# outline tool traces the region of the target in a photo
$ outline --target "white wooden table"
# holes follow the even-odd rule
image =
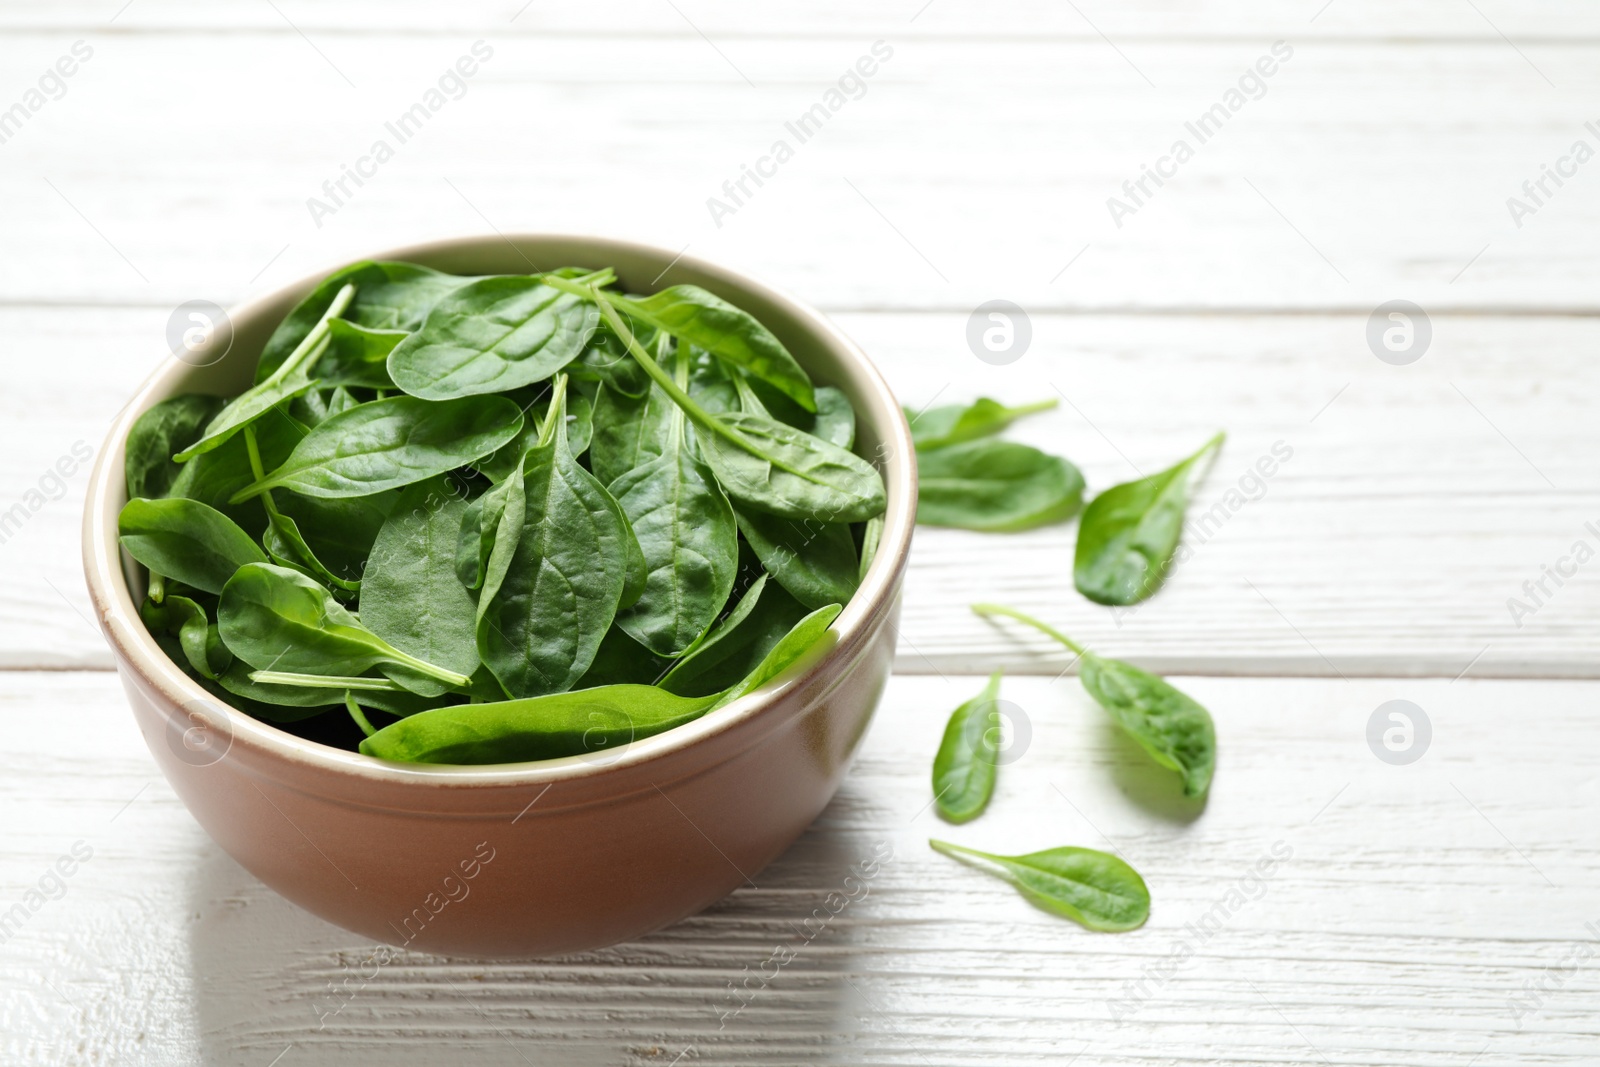
[[[0,1],[0,111],[24,105],[0,143],[1,514],[21,504],[0,545],[0,909],[39,904],[0,947],[0,1062],[8,1064],[1154,1064],[1573,1065],[1600,1061],[1600,590],[1590,560],[1558,583],[1544,576],[1581,542],[1598,549],[1600,162],[1562,162],[1579,139],[1600,150],[1600,10],[1579,0],[1392,0],[815,3],[800,9],[717,0],[619,0],[613,3],[237,0]],[[1070,587],[1074,525],[1011,537],[920,531],[907,589],[898,674],[839,798],[788,855],[712,910],[640,942],[572,959],[506,964],[407,956],[374,970],[370,945],[301,913],[255,882],[209,842],[161,779],[136,732],[86,606],[77,560],[84,453],[160,357],[168,314],[189,298],[228,303],[377,247],[488,229],[598,231],[690,250],[779,283],[838,317],[914,406],[982,395],[1064,401],[1016,434],[1076,460],[1094,489],[1158,468],[1226,427],[1230,442],[1196,502],[1221,518],[1160,596],[1124,618],[1084,602]],[[1172,673],[1216,714],[1223,756],[1209,806],[1198,813],[1091,707],[1056,650],[970,616],[972,599],[1000,600],[1044,616],[1103,651]],[[927,850],[930,833],[1004,852],[1073,843],[1120,850],[1147,876],[1153,919],[1133,935],[1094,935],[1032,909],[1002,886]],[[999,665],[1033,735],[981,821],[951,829],[926,810],[928,767],[945,715]],[[331,213],[307,208],[480,39],[493,55]],[[1013,364],[980,362],[964,340],[970,312],[995,297],[1027,309],[1033,342]],[[1433,340],[1410,366],[1380,362],[1365,338],[1372,310],[1398,298],[1425,308]],[[1432,741],[1414,764],[1380,762],[1365,740],[1370,716],[1394,698],[1425,709]],[[804,145],[785,129],[879,41],[893,53]],[[1203,145],[1187,129],[1282,40],[1292,51]],[[893,851],[865,896],[808,937],[802,922],[872,852]],[[1115,226],[1106,203],[1183,138],[1196,151]],[[796,151],[728,214],[706,206],[783,137]],[[1293,455],[1261,488],[1226,496],[1277,441]],[[82,40],[72,77],[38,81]],[[1544,164],[1570,172],[1531,200]],[[329,987],[360,989],[336,1015]]]

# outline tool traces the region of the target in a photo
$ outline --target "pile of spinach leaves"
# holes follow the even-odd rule
[[[141,618],[168,655],[212,694],[261,719],[387,760],[475,764],[538,760],[607,749],[678,726],[759,687],[829,641],[829,627],[864,575],[880,531],[886,496],[878,470],[855,454],[855,411],[839,389],[815,385],[780,340],[750,314],[689,284],[642,296],[617,291],[613,271],[569,269],[524,276],[457,277],[407,263],[362,262],[329,276],[280,323],[262,350],[253,386],[233,398],[181,394],[146,410],[129,432],[120,543],[149,573]]]

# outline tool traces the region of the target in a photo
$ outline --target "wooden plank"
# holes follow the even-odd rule
[[[1005,537],[925,528],[918,532],[906,588],[899,665],[909,672],[987,672],[1002,664],[1055,675],[1066,655],[1016,630],[997,628],[967,613],[972,601],[1003,601],[1053,621],[1093,646],[1167,671],[1379,674],[1596,676],[1600,592],[1586,566],[1558,586],[1544,575],[1581,541],[1600,549],[1600,496],[1587,466],[1598,442],[1591,413],[1600,401],[1600,380],[1590,355],[1600,344],[1600,324],[1591,319],[1437,315],[1431,349],[1411,367],[1381,364],[1366,346],[1364,316],[1034,316],[1032,348],[1008,367],[983,363],[966,347],[964,314],[847,314],[838,316],[913,408],[989,395],[1013,402],[1057,397],[1059,410],[1021,423],[1010,433],[1080,464],[1092,492],[1177,461],[1222,427],[1232,436],[1193,506],[1192,552],[1157,596],[1130,613],[1099,608],[1076,595],[1070,578],[1076,523]],[[109,421],[157,357],[165,314],[150,309],[0,309],[0,325],[17,350],[50,354],[15,364],[11,389],[0,400],[0,512],[23,500],[80,441],[97,449]],[[110,664],[81,591],[77,532],[85,473],[80,471],[1,545],[0,667],[104,667]],[[1265,479],[1250,474],[1275,448],[1293,453]],[[62,389],[62,367],[72,367],[73,390]]]
[[[388,34],[485,29],[526,34],[697,36],[699,32],[720,37],[783,36],[810,38],[892,32],[900,36],[1035,37],[1100,40],[1099,32],[1116,39],[1200,39],[1310,35],[1367,39],[1501,40],[1500,32],[1522,44],[1559,45],[1575,36],[1600,35],[1600,21],[1591,5],[1574,0],[1555,0],[1537,5],[1517,5],[1505,0],[1483,0],[1474,10],[1416,0],[1346,0],[1288,5],[1232,0],[1181,3],[1176,0],[1145,0],[1135,4],[1088,0],[1073,7],[1032,0],[985,7],[924,1],[851,3],[829,0],[787,10],[720,0],[689,0],[669,6],[641,0],[624,0],[603,5],[529,5],[523,0],[475,0],[446,6],[421,0],[350,0],[278,3],[278,13],[259,5],[221,5],[189,0],[131,4],[71,0],[45,5],[10,0],[0,5],[0,28],[38,32],[185,32],[196,28],[281,36],[301,31],[334,34]]]
[[[307,916],[259,885],[211,845],[157,774],[110,674],[16,674],[0,692],[14,769],[0,781],[0,879],[8,906],[79,840],[94,852],[0,953],[0,1057],[9,1063],[269,1064],[408,1065],[467,1059],[484,1064],[1004,1064],[1073,1058],[1141,1067],[1174,1064],[1334,1063],[1378,1067],[1458,1067],[1466,1062],[1586,1065],[1599,1035],[1591,1009],[1600,987],[1592,957],[1597,850],[1593,683],[1179,679],[1216,713],[1223,757],[1209,806],[1200,814],[1177,798],[1172,779],[1111,730],[1071,680],[1009,679],[1002,694],[1029,720],[1028,747],[1004,767],[991,810],[968,827],[946,827],[929,810],[928,764],[948,709],[978,688],[978,679],[896,678],[840,796],[789,854],[710,911],[641,941],[576,957],[532,962],[479,962],[401,954],[387,966],[370,963],[375,947]],[[1095,935],[1033,909],[1000,884],[927,850],[930,834],[1004,852],[1071,844],[1120,849],[1147,877],[1155,901],[1151,923],[1131,935]],[[1395,697],[1416,701],[1432,719],[1432,746],[1410,767],[1380,763],[1363,740],[1372,710]],[[833,892],[855,896],[826,922],[812,918]],[[869,879],[845,881],[874,852],[885,857]],[[1259,884],[1248,876],[1275,853],[1283,858]],[[795,955],[773,975],[775,950]]]
[[[725,261],[839,309],[968,309],[999,294],[1030,307],[1069,309],[1346,309],[1362,312],[1400,296],[1434,309],[1595,310],[1596,251],[1586,237],[1600,221],[1600,196],[1584,168],[1515,221],[1506,202],[1584,138],[1600,78],[1599,45],[1525,50],[1561,89],[1556,92],[1505,42],[1303,42],[1264,87],[1203,144],[1185,128],[1218,103],[1270,46],[1270,40],[1141,44],[1135,70],[1101,40],[885,40],[895,55],[804,144],[789,130],[869,48],[873,38],[731,41],[720,55],[701,38],[485,37],[495,56],[405,144],[387,130],[468,49],[476,32],[345,37],[312,48],[299,34],[128,34],[101,39],[93,59],[6,143],[0,195],[18,207],[0,240],[0,295],[12,302],[172,305],[201,295],[220,303],[347,258],[416,239],[496,229],[553,229],[629,236]],[[7,69],[44,70],[69,44],[67,37],[0,37],[0,61]],[[1182,138],[1196,153],[1164,187],[1124,192]],[[307,203],[357,163],[375,175],[316,219]],[[774,176],[745,195],[723,191],[758,163]],[[382,166],[360,163],[381,139],[395,152]],[[794,153],[784,164],[761,162],[782,139]],[[1139,210],[1113,219],[1113,196]]]

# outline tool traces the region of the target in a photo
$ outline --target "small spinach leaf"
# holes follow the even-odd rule
[[[1149,889],[1136,871],[1119,858],[1090,848],[1064,847],[1016,856],[1001,856],[930,839],[930,846],[942,853],[991,874],[1012,885],[1027,900],[1045,911],[1068,918],[1094,931],[1119,932],[1137,929],[1148,920],[1150,905]]]
[[[405,686],[417,676],[452,686],[466,686],[471,679],[412,657],[377,637],[320,585],[296,571],[263,563],[252,563],[240,568],[223,588],[218,608],[218,627],[223,640],[234,655],[255,669],[314,674],[360,675],[377,666]]]
[[[992,532],[1020,531],[1070,519],[1082,504],[1083,478],[1074,465],[1026,445],[1004,441],[978,440],[918,453],[918,493],[917,522],[923,524]]]
[[[435,401],[515,389],[549,378],[577,357],[588,343],[599,319],[595,309],[575,296],[543,285],[538,276],[495,276],[474,281],[446,295],[430,311],[420,330],[394,348],[387,365],[394,383],[413,396]]]
[[[366,403],[332,417],[312,429],[273,473],[234,494],[234,503],[274,488],[285,487],[308,496],[327,498],[360,497],[422,481],[485,457],[515,437],[522,427],[523,416],[515,403],[502,397],[469,397],[432,403],[407,395]]]
[[[848,524],[788,519],[740,507],[735,510],[738,526],[763,566],[783,588],[808,609],[848,601],[858,587],[860,567],[852,534]]]
[[[414,331],[422,324],[429,309],[444,295],[476,279],[446,274],[416,264],[362,261],[342,269],[324,280],[294,308],[272,333],[257,364],[257,383],[271,376],[312,329],[336,292],[348,283],[356,286],[357,296],[343,316],[357,324],[372,330]]]
[[[781,342],[753,316],[698,286],[680,284],[639,299],[607,295],[607,300],[632,318],[642,320],[686,343],[701,348],[771,384],[806,410],[815,412],[817,406],[810,379]]]
[[[172,457],[196,441],[206,426],[226,403],[223,398],[196,394],[184,394],[159,402],[141,414],[130,429],[125,445],[125,478],[128,497],[153,499],[165,496],[183,469]]]
[[[685,695],[703,695],[723,692],[751,674],[760,663],[806,614],[806,609],[791,597],[766,574],[759,574],[731,611],[677,661],[659,683],[664,689]]]
[[[1166,579],[1182,531],[1193,471],[1204,458],[1215,453],[1225,438],[1220,432],[1191,456],[1163,472],[1135,481],[1116,485],[1098,495],[1085,510],[1079,529],[1074,565],[1074,582],[1081,594],[1098,603],[1121,606],[1134,604],[1152,595]]]
[[[1055,399],[1010,408],[988,398],[980,398],[969,405],[948,405],[916,412],[907,407],[905,412],[911,428],[914,445],[920,451],[939,448],[997,434],[1021,417],[1055,408],[1058,404]]]
[[[838,637],[829,628],[843,608],[835,603],[815,610],[797,622],[791,630],[770,649],[748,676],[722,694],[714,707],[722,707],[751,693],[783,674],[802,661],[813,662],[829,649]]]
[[[600,483],[572,457],[566,441],[562,382],[541,442],[527,452],[519,477],[508,478],[509,493],[486,567],[486,578],[479,602],[476,632],[480,656],[506,691],[517,699],[567,691],[588,669],[624,598],[637,542],[615,501]]]
[[[1214,722],[1205,707],[1160,678],[1124,662],[1095,655],[1050,626],[1020,612],[999,605],[977,604],[972,609],[981,616],[1005,616],[1027,624],[1055,639],[1080,657],[1080,680],[1086,690],[1159,765],[1180,773],[1184,795],[1204,798],[1214,775],[1217,752]]]
[[[345,310],[355,295],[354,287],[347,285],[339,290],[311,330],[270,376],[226,404],[209,424],[200,438],[172,458],[182,463],[220,446],[244,428],[275,408],[312,388],[314,383],[309,374],[329,346],[330,322]]]
[[[1002,724],[997,702],[1002,672],[993,673],[982,692],[960,706],[951,714],[933,763],[932,780],[937,810],[941,817],[952,823],[967,822],[981,814],[987,805],[994,790],[999,759],[999,743]]]
[[[360,619],[373,633],[402,651],[462,675],[473,675],[480,663],[475,640],[476,601],[457,578],[455,561],[458,533],[467,504],[447,477],[439,477],[407,488],[375,540],[361,584]]]
[[[387,358],[394,348],[410,334],[405,330],[378,330],[361,326],[343,319],[335,319],[330,322],[330,347],[318,361],[316,369],[319,388],[352,387],[392,390],[396,387],[387,370]]]
[[[367,755],[398,762],[449,764],[482,764],[533,761],[610,750],[690,722],[704,714],[715,701],[715,697],[685,698],[650,686],[618,685],[488,704],[468,704],[425,712],[389,725],[361,743],[360,751]]]
[[[647,379],[648,391],[644,397],[634,398],[603,385],[594,406],[593,435],[590,447],[590,460],[592,471],[603,484],[610,486],[616,478],[666,453],[677,408],[666,394]]]
[[[198,501],[182,498],[167,498],[158,500],[133,499],[124,506],[118,518],[119,541],[134,559],[151,571],[208,593],[218,594],[241,565],[266,562],[267,558],[251,537],[222,513]]]

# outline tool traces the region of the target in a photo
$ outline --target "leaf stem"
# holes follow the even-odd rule
[[[1014,417],[1020,417],[1055,409],[1059,404],[1059,400],[1053,397],[1045,400],[1018,406],[1011,407],[1007,410]]]
[[[163,603],[165,595],[165,576],[150,571],[147,592],[148,599],[153,603],[159,605]]]
[[[403,666],[455,688],[464,688],[470,685],[472,678],[448,670],[412,656],[390,646],[390,651],[384,655],[388,661],[399,666]]]
[[[567,374],[558,374],[554,380],[548,409],[545,419],[540,428],[537,442],[539,446],[547,445],[554,436],[558,425],[565,429]]]
[[[996,857],[988,853],[936,839],[929,838],[929,845],[936,851],[963,862],[986,869],[992,869],[982,864],[972,864],[973,859],[992,862]]]
[[[325,675],[260,670],[249,673],[250,680],[262,684],[291,685],[312,688],[327,688],[351,690],[390,692],[406,692],[403,686],[386,678]]]
[[[971,605],[971,609],[977,614],[983,617],[1000,616],[1008,617],[1037,629],[1056,640],[1081,657],[1093,656],[1087,650],[1060,631],[1043,622],[1014,609],[996,604],[981,603]]]
[[[297,370],[303,369],[308,373],[328,347],[331,319],[339,317],[354,299],[356,287],[348,282],[338,292],[319,320],[283,362],[262,384],[267,385],[278,385]]]
[[[697,404],[657,362],[647,353],[615,310],[608,296],[596,289],[589,289],[583,294],[598,305],[607,322],[642,368],[695,424],[712,432],[759,458],[770,459],[753,443],[717,420]],[[546,283],[554,284],[549,278]]]
[[[347,691],[345,697],[345,705],[351,717],[368,738],[372,736],[378,732],[368,720],[352,692]]]

